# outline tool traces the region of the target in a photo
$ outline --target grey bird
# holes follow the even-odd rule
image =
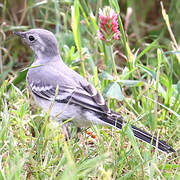
[[[79,127],[85,127],[90,126],[93,124],[98,124],[112,126],[121,129],[126,123],[123,119],[121,115],[109,109],[104,99],[101,94],[97,91],[95,87],[91,84],[79,74],[67,66],[62,60],[60,55],[57,41],[53,33],[47,30],[41,29],[32,29],[25,32],[15,32],[15,34],[21,37],[26,44],[34,51],[35,55],[35,60],[31,67],[28,71],[26,79],[29,88],[32,93],[34,98],[36,102],[43,110],[47,112],[51,108],[50,116],[55,117],[57,120],[62,122],[71,118],[74,124]],[[165,143],[165,142],[138,128],[133,125],[131,125],[133,132],[135,137],[156,147],[160,150],[167,153],[176,151],[173,148]]]

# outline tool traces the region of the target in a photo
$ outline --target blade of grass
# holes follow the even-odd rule
[[[75,0],[74,2],[74,6],[71,7],[72,21],[72,28],[75,41],[76,45],[80,55],[80,59],[82,74],[85,78],[86,74],[83,58],[82,60],[82,49],[81,40],[79,28],[79,21],[80,17],[79,8],[79,0]]]

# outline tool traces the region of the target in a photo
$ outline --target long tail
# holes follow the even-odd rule
[[[156,138],[157,137],[153,136],[145,131],[142,130],[133,125],[131,125],[133,132],[135,137],[147,143],[151,144],[155,147],[158,147],[159,150],[169,153],[171,152],[175,152],[175,151],[172,147],[167,144],[166,143],[166,142]],[[102,120],[107,123],[120,129],[122,129],[123,124],[125,124],[125,120],[124,122],[123,119],[119,114],[112,114],[110,115],[105,118],[104,116]]]

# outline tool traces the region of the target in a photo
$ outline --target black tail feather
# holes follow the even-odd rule
[[[138,128],[133,125],[131,125],[133,132],[135,137],[143,141],[153,145],[153,146],[158,148],[160,150],[164,152],[170,153],[171,152],[175,152],[175,150],[165,142],[159,139],[158,139],[154,136],[153,136],[150,134]],[[119,115],[115,114],[114,115],[110,114],[112,115],[106,116],[108,117],[101,119],[105,122],[120,129],[122,129],[123,124],[125,124],[125,121],[123,121],[123,118],[118,114]]]
[[[153,145],[154,147],[158,147],[159,150],[160,148],[160,150],[168,153],[171,152],[175,152],[175,150],[165,142],[159,139],[158,139],[154,136],[153,136],[150,134],[134,126],[131,126],[135,137],[141,140]]]

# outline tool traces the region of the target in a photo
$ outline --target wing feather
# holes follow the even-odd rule
[[[104,100],[104,99],[96,89],[96,88],[83,78],[77,73],[68,68],[67,70],[65,65],[64,68],[64,73],[63,73],[59,71],[52,71],[55,69],[51,69],[51,65],[46,68],[45,66],[41,66],[39,67],[30,69],[28,72],[27,81],[29,85],[31,90],[37,95],[40,97],[50,101],[55,99],[57,101],[62,102],[67,102],[80,105],[82,107],[103,113],[107,113],[110,111],[107,106]],[[55,98],[55,94],[57,86],[58,86],[58,93],[56,97]],[[69,76],[66,74],[68,71]]]

